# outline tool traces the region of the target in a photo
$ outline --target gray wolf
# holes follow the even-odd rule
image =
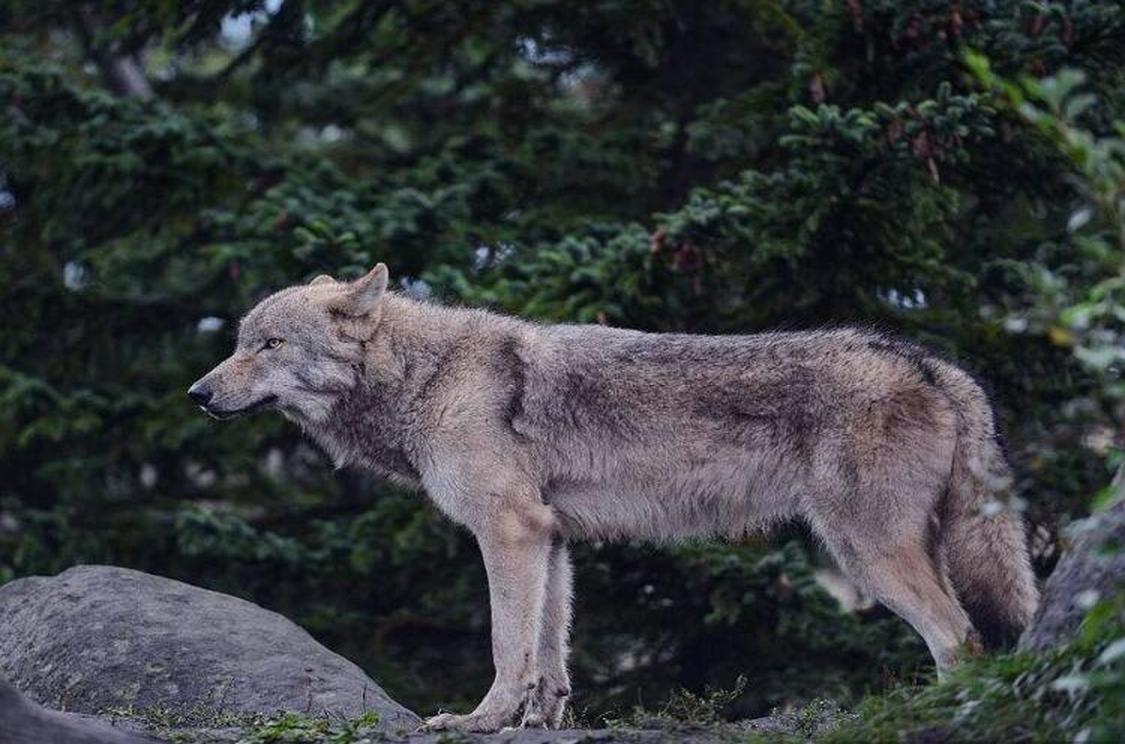
[[[781,519],[804,518],[851,579],[916,628],[942,670],[981,640],[992,645],[1009,638],[1028,623],[1038,600],[1021,521],[1001,499],[1010,481],[988,398],[968,373],[908,342],[860,329],[722,336],[654,334],[596,326],[540,325],[479,310],[422,303],[387,289],[387,268],[381,263],[361,279],[344,283],[325,276],[278,292],[259,303],[241,320],[236,351],[189,389],[189,397],[218,419],[262,409],[277,409],[319,443],[338,466],[360,466],[423,489],[440,510],[475,534],[485,564],[490,591],[495,681],[478,707],[467,715],[440,714],[429,720],[430,727],[489,732],[513,722],[521,710],[523,726],[558,726],[570,688],[566,663],[572,592],[568,540],[634,537],[662,540],[702,536],[734,539]]]

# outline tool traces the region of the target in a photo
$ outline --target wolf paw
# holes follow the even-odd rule
[[[546,712],[534,710],[528,708],[524,714],[520,724],[520,728],[550,728]]]
[[[554,729],[560,726],[569,691],[569,687],[553,689],[541,682],[529,697],[521,724],[522,728],[545,728]]]
[[[498,717],[476,713],[461,715],[449,713],[442,713],[426,719],[423,726],[424,730],[439,731],[458,731],[474,733],[491,733],[500,730],[506,722]]]

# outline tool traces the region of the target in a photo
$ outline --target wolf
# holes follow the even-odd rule
[[[579,539],[645,538],[659,541],[708,536],[735,540],[782,520],[804,519],[851,580],[917,629],[941,671],[980,646],[1007,643],[1031,620],[1038,598],[1021,518],[1003,504],[1010,477],[988,396],[970,374],[914,344],[876,331],[852,328],[723,336],[648,333],[590,325],[542,325],[477,309],[441,306],[388,289],[388,268],[380,263],[358,281],[339,281],[325,275],[266,297],[241,320],[235,352],[190,387],[188,397],[217,419],[273,408],[299,425],[341,467],[360,467],[423,490],[440,511],[473,532],[484,560],[490,593],[494,682],[476,709],[465,715],[443,713],[428,719],[429,728],[487,732],[518,722],[524,726],[558,726],[571,690],[567,667],[573,579],[567,543]]]

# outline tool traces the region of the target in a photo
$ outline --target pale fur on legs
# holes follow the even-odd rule
[[[426,727],[433,729],[454,729],[475,732],[494,731],[511,723],[526,700],[533,695],[542,678],[540,652],[551,560],[554,549],[551,523],[542,512],[542,507],[532,502],[506,510],[474,530],[478,541],[488,577],[491,609],[493,655],[495,678],[487,694],[471,713],[463,715],[443,713],[426,720]],[[557,612],[558,596],[552,599],[552,612]]]
[[[556,728],[560,725],[570,691],[570,684],[567,663],[572,606],[572,566],[568,547],[564,541],[557,539],[552,546],[548,568],[547,594],[544,603],[538,648],[539,680],[529,696],[521,724],[525,727],[541,727]]]

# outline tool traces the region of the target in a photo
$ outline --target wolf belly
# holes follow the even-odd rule
[[[735,539],[799,512],[801,473],[796,465],[771,455],[723,448],[706,458],[680,462],[676,458],[624,457],[617,453],[617,469],[599,472],[597,467],[585,473],[574,471],[554,477],[542,489],[543,499],[554,508],[568,536],[604,539],[631,538],[663,540],[713,536]]]

